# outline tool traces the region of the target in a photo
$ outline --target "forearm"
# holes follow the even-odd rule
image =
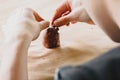
[[[112,16],[114,15],[110,12],[114,12],[114,9],[110,8],[112,9],[109,8],[108,3],[109,2],[111,2],[109,0],[105,1],[107,0],[85,0],[84,5],[85,3],[85,7],[89,15],[96,24],[102,28],[109,37],[113,40],[117,42],[120,42],[120,34],[119,36],[120,32],[120,28],[119,27],[120,25],[115,22],[119,20],[114,20],[115,16]]]
[[[35,11],[29,8],[22,8],[17,10],[16,10],[13,15],[10,16],[6,23],[2,28],[2,30],[4,34],[5,38],[7,38],[8,39],[4,42],[0,51],[3,55],[1,62],[0,73],[0,80],[26,80],[28,79],[27,63],[28,48],[29,48],[31,41],[37,39],[39,37],[40,31],[48,27],[49,26],[49,22],[48,21],[44,21],[44,19],[39,16]]]
[[[0,69],[0,80],[27,80],[27,75],[28,77],[27,70],[27,56],[28,48],[31,42],[31,39],[27,36],[22,36],[24,37],[14,38],[10,40],[8,40],[3,44],[2,48],[1,52],[2,51],[3,56],[1,61],[2,61]]]

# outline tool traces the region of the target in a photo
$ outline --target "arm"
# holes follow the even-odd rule
[[[120,32],[120,16],[119,18],[120,12],[119,8],[120,6],[120,2],[119,0],[115,1],[117,0],[66,0],[57,8],[53,17],[53,22],[52,22],[54,26],[60,26],[65,25],[71,22],[71,23],[78,22],[83,22],[92,23],[92,19],[94,23],[101,27],[106,34],[114,41],[116,42],[120,42],[120,34],[119,36]],[[67,15],[66,12],[69,12]]]
[[[4,43],[2,46],[2,50],[1,52],[3,55],[2,61],[0,69],[0,80],[28,80],[27,77],[28,76],[27,72],[28,74],[27,69],[27,54],[28,48],[32,40],[32,38],[27,35],[23,35],[19,38],[12,38]]]
[[[90,24],[94,24],[88,15],[88,14],[84,8],[83,5],[82,0],[64,0],[57,8],[54,14],[52,21],[52,25],[54,26],[58,26],[59,27],[64,25],[68,25],[67,26],[71,23],[73,24],[77,22],[85,22]]]
[[[27,61],[27,55],[29,46],[32,40],[33,40],[37,39],[40,33],[40,31],[44,29],[49,26],[49,22],[48,21],[44,21],[34,10],[27,8],[24,8],[16,10],[13,14],[8,20],[6,24],[3,28],[3,31],[5,36],[5,40],[2,46],[1,45],[2,60],[0,68],[0,80],[28,80]]]
[[[120,34],[119,36],[120,32],[120,22],[119,24],[120,19],[118,14],[120,13],[120,9],[119,11],[118,7],[120,3],[120,2],[113,0],[86,0],[84,1],[85,7],[89,15],[96,24],[100,26],[103,30],[112,40],[116,42],[120,42]]]

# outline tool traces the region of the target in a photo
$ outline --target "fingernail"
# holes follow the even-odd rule
[[[56,21],[54,21],[53,24],[53,26],[56,26]]]

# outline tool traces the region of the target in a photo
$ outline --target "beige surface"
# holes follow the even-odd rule
[[[41,44],[41,35],[38,40],[34,41],[31,45],[30,49],[29,50],[28,64],[29,76],[29,80],[52,80],[53,78],[54,72],[57,67],[61,66],[70,65],[74,65],[81,64],[101,54],[102,53],[107,51],[113,47],[117,46],[118,44],[111,41],[97,26],[93,26],[81,23],[76,23],[78,24],[72,25],[69,27],[64,27],[60,29],[61,43],[61,47],[56,49],[48,50],[50,49],[45,49]],[[25,6],[30,7],[34,9],[43,17],[48,20],[50,20],[51,19],[56,6],[62,1],[60,0],[0,0],[0,22],[1,27],[5,22],[5,21],[11,12],[16,8]],[[0,36],[1,34],[0,40],[2,41],[3,39],[4,41],[2,32],[0,30]]]

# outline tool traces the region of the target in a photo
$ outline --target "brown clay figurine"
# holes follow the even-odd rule
[[[46,29],[43,39],[43,43],[44,47],[49,48],[56,48],[60,46],[60,41],[59,34],[58,30],[59,31],[58,27],[50,27]]]

